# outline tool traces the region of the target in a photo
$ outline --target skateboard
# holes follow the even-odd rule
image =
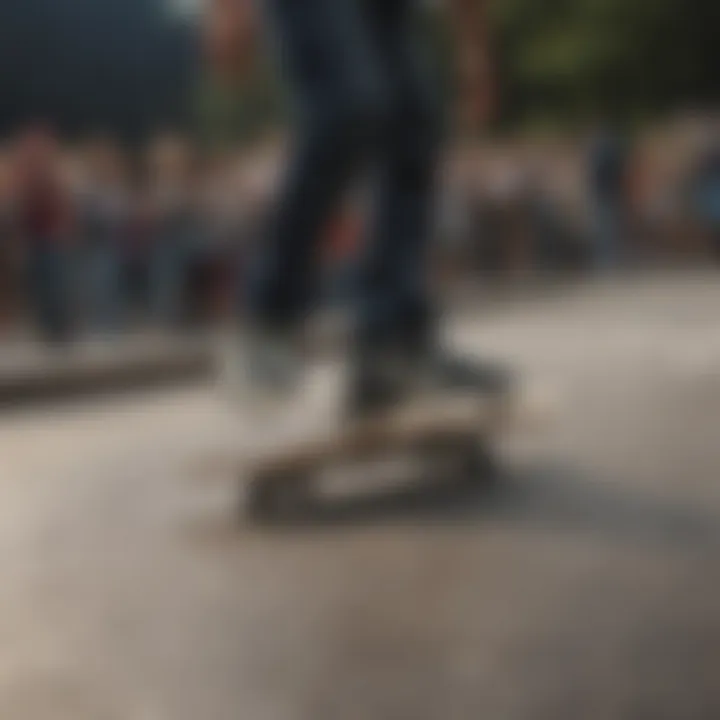
[[[305,511],[314,501],[313,487],[316,480],[328,472],[351,469],[361,472],[384,461],[405,461],[422,475],[447,476],[472,483],[488,483],[497,476],[498,464],[493,451],[496,439],[509,417],[512,404],[512,396],[493,397],[466,394],[446,395],[414,399],[380,416],[353,421],[331,423],[329,427],[309,431],[291,441],[280,442],[253,453],[246,460],[243,474],[248,488],[241,510],[252,519],[264,521]]]

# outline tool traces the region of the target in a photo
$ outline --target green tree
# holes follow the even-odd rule
[[[251,143],[262,135],[278,121],[282,114],[282,106],[280,94],[272,77],[265,69],[259,69],[244,82],[236,84],[222,82],[207,74],[202,75],[198,86],[196,104],[196,117],[200,137],[209,150],[217,150]]]
[[[711,104],[720,98],[720,86],[717,82],[720,60],[715,38],[720,22],[720,4],[706,0],[496,0],[491,9],[500,55],[499,59],[505,96],[506,117],[513,120],[542,116],[570,119],[582,119],[601,112],[628,118],[655,114],[683,104]]]

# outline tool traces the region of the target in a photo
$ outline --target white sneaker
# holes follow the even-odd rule
[[[221,341],[219,365],[219,372],[230,401],[246,409],[264,414],[278,410],[293,397],[298,386],[302,372],[303,364],[293,335],[254,329],[228,333]]]

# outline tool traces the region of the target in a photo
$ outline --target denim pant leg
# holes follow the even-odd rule
[[[119,329],[122,322],[121,262],[118,248],[109,243],[105,243],[91,249],[88,267],[90,277],[86,279],[89,285],[91,306],[89,310],[93,329],[106,332]]]
[[[69,337],[71,326],[70,267],[66,251],[53,245],[48,244],[34,249],[30,263],[32,300],[35,308],[37,321],[43,335],[50,340],[61,340]]]
[[[595,205],[595,266],[597,270],[606,271],[616,268],[622,259],[622,229],[621,212],[617,201],[607,198],[597,198]]]
[[[261,244],[261,255],[250,269],[248,306],[254,318],[269,324],[290,324],[301,319],[308,309],[320,279],[315,257],[318,242],[331,213],[351,180],[375,147],[385,107],[381,73],[375,58],[375,50],[360,0],[267,0],[270,28],[276,41],[280,65],[291,94],[295,125],[294,149],[268,235]]]
[[[151,277],[151,300],[154,318],[164,325],[173,326],[178,323],[182,315],[183,293],[185,277],[184,251],[177,239],[173,234],[166,236],[160,236],[153,250],[150,273]]]
[[[405,340],[424,340],[431,330],[433,311],[427,280],[427,252],[433,224],[433,213],[436,191],[436,165],[442,134],[440,106],[429,68],[418,44],[413,19],[414,2],[410,0],[368,0],[377,46],[380,51],[384,73],[390,93],[389,115],[378,160],[375,190],[375,209],[371,235],[360,268],[359,338],[361,343],[393,343]]]

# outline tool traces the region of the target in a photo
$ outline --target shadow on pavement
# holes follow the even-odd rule
[[[441,480],[388,493],[379,492],[357,498],[328,501],[317,499],[308,507],[289,516],[256,522],[246,516],[244,507],[240,507],[233,535],[245,536],[248,529],[272,533],[320,532],[383,526],[423,527],[480,526],[485,524],[510,529],[522,528],[550,533],[595,536],[614,543],[650,545],[689,550],[702,550],[720,545],[720,515],[710,510],[624,489],[617,481],[610,486],[569,468],[557,466],[519,468],[483,484]]]

